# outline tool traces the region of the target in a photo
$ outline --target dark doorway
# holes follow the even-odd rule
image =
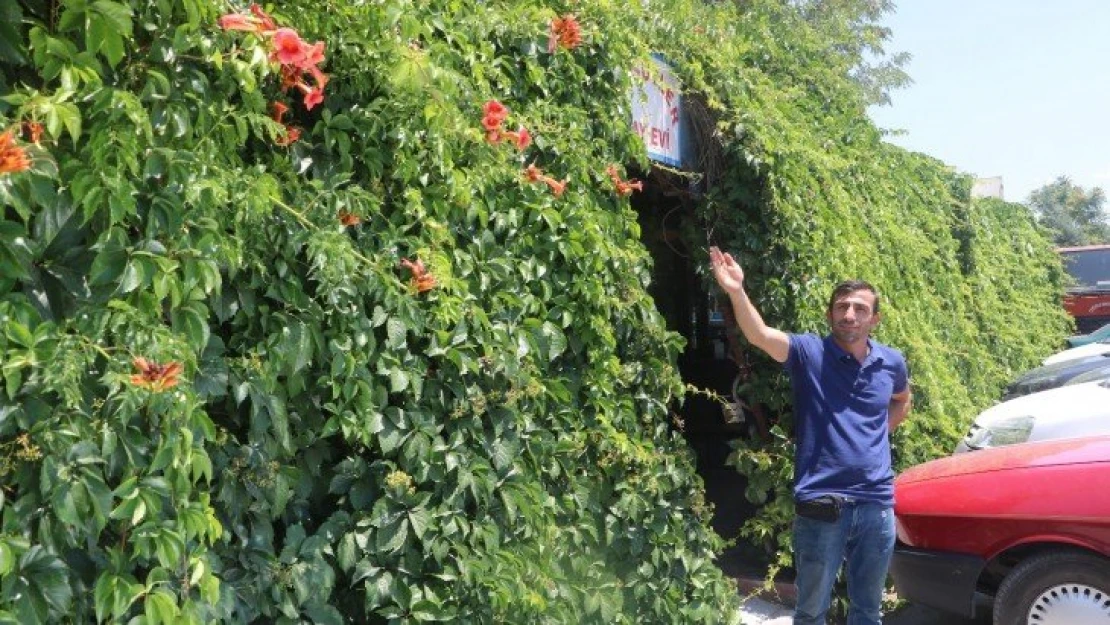
[[[745,478],[726,462],[732,450],[729,441],[752,434],[744,413],[734,402],[733,387],[739,368],[729,356],[729,343],[726,325],[731,319],[730,312],[721,308],[727,301],[718,302],[714,294],[709,293],[696,270],[696,263],[706,262],[706,250],[691,249],[691,242],[706,239],[696,220],[697,194],[689,189],[685,178],[657,169],[647,178],[643,192],[633,195],[632,205],[638,214],[642,241],[653,257],[652,282],[648,289],[669,329],[685,336],[686,346],[678,362],[683,380],[699,388],[714,392],[730,405],[699,395],[689,393],[681,406],[674,407],[682,423],[682,433],[697,456],[697,471],[704,480],[707,498],[714,504],[713,528],[725,539],[737,537],[740,526],[754,511],[744,496]]]

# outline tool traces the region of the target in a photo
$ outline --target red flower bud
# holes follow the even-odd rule
[[[142,357],[137,357],[133,360],[133,364],[140,372],[129,377],[131,384],[157,392],[163,391],[178,385],[178,376],[183,370],[181,363],[173,362],[162,364],[155,363]]]
[[[248,8],[252,14],[259,22],[263,32],[274,32],[277,28],[275,21],[256,3],[254,3]]]
[[[317,105],[322,103],[324,99],[322,89],[311,89],[304,94],[304,103],[306,110],[312,110]]]
[[[550,25],[550,33],[548,45],[548,53],[554,53],[558,47],[570,50],[581,44],[582,39],[579,23],[573,15],[566,15],[561,18],[554,18]]]
[[[218,18],[218,23],[221,28],[225,30],[233,30],[260,33],[261,27],[259,20],[251,16],[240,14],[228,14]]]
[[[301,135],[301,131],[298,127],[285,126],[283,134],[278,136],[275,140],[276,145],[284,147],[290,145],[295,142],[298,141]]]
[[[503,119],[491,115],[487,115],[482,118],[481,125],[488,131],[495,131],[499,129]]]
[[[308,47],[295,30],[288,28],[278,28],[272,38],[273,52],[271,57],[284,65],[299,67],[306,55]]]
[[[525,127],[522,126],[515,132],[510,131],[503,134],[514,142],[519,150],[524,150],[532,143],[531,135]]]
[[[17,173],[30,169],[31,165],[31,161],[24,148],[15,144],[12,129],[9,129],[0,134],[0,174]]]
[[[495,118],[502,121],[507,117],[509,112],[507,108],[497,100],[488,100],[483,107],[483,114],[486,116]]]

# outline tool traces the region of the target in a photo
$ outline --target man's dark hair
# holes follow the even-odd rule
[[[832,311],[834,305],[837,299],[852,292],[860,290],[869,290],[874,296],[874,306],[872,311],[873,315],[879,313],[880,305],[880,298],[878,292],[870,283],[860,280],[847,280],[841,282],[835,286],[828,304],[828,310]]]

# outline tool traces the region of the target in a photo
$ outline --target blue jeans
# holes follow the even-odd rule
[[[793,621],[795,625],[823,625],[831,602],[831,591],[842,562],[847,561],[847,581],[849,600],[848,625],[880,625],[882,595],[895,541],[895,523],[892,508],[886,505],[864,502],[847,502],[843,508],[840,519],[834,523],[799,517],[795,518],[793,531],[794,561],[796,572],[797,604]]]

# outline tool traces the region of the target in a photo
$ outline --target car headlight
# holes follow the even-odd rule
[[[1027,415],[1006,418],[991,422],[986,425],[973,424],[965,439],[965,444],[972,449],[981,449],[987,447],[996,447],[1027,442],[1035,422],[1035,417]]]

